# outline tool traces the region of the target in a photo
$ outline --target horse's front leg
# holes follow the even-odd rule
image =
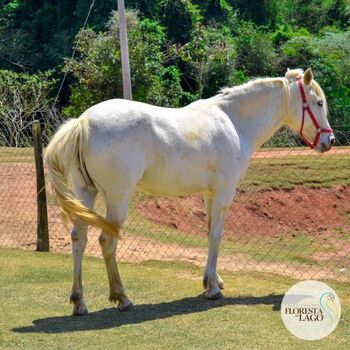
[[[208,233],[209,235],[211,225],[211,221],[212,209],[213,201],[210,197],[206,196],[204,196],[205,207],[206,211],[206,216]],[[220,289],[224,289],[224,282],[222,278],[221,278],[218,273],[217,276],[218,285]],[[204,287],[206,290],[207,286],[207,277],[208,276],[204,275],[203,282]]]
[[[223,234],[224,222],[227,210],[228,210],[234,194],[227,191],[217,195],[213,200],[211,211],[211,217],[208,237],[209,245],[208,256],[203,280],[206,291],[206,297],[209,299],[219,299],[223,297],[220,289],[223,289],[223,280],[217,275],[217,262],[220,244],[222,239]]]

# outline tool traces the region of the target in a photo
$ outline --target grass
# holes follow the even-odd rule
[[[33,148],[27,147],[29,148],[22,148],[4,147],[0,147],[0,164],[3,163],[34,163],[34,153]]]
[[[110,349],[200,349],[204,348],[239,349],[348,349],[350,341],[350,298],[348,285],[329,281],[330,286],[336,291],[342,303],[342,318],[336,330],[324,339],[310,342],[299,340],[288,332],[281,320],[279,308],[284,293],[296,282],[292,279],[270,274],[254,273],[222,273],[226,285],[224,301],[206,301],[201,295],[201,270],[193,266],[174,262],[151,262],[139,264],[121,264],[121,270],[128,293],[136,305],[134,309],[127,313],[120,313],[107,302],[108,289],[103,261],[96,258],[86,258],[84,262],[84,277],[85,297],[91,313],[86,317],[70,317],[71,307],[67,302],[69,296],[71,275],[71,256],[6,249],[1,249],[0,254],[0,349],[95,349],[99,348]]]
[[[257,159],[253,159],[245,177],[241,185],[241,190],[250,191],[256,191],[270,189],[290,189],[301,185],[305,187],[311,188],[330,187],[338,185],[346,185],[350,184],[350,178],[348,172],[350,165],[350,155],[335,154],[331,156],[326,155],[310,156],[306,157],[300,156],[291,156],[279,159],[277,158]]]

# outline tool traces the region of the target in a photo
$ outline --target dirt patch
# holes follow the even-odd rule
[[[308,189],[301,186],[289,191],[284,190],[264,191],[249,193],[238,193],[230,208],[225,223],[225,234],[243,238],[251,235],[266,236],[272,236],[289,232],[301,232],[317,236],[321,235],[326,236],[332,234],[336,228],[350,232],[350,186],[339,186],[334,188]],[[157,223],[178,229],[184,232],[201,235],[206,235],[206,217],[203,200],[200,195],[192,195],[187,197],[172,199],[148,199],[138,205],[138,210],[147,218]]]

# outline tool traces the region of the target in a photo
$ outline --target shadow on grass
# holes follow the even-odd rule
[[[118,312],[116,308],[109,308],[94,312],[82,317],[68,316],[51,317],[34,320],[31,326],[15,328],[11,330],[18,333],[59,333],[83,331],[106,329],[118,327],[128,324],[137,324],[158,319],[163,319],[179,315],[183,315],[201,312],[230,305],[272,305],[272,309],[276,311],[280,309],[283,295],[270,295],[258,297],[249,296],[229,297],[221,300],[213,301],[209,301],[205,299],[203,294],[196,297],[189,297],[178,300],[156,304],[146,304],[136,305],[130,312]]]

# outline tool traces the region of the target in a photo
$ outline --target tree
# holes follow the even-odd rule
[[[50,73],[30,75],[3,70],[0,70],[0,145],[4,146],[19,147],[27,146],[32,143],[31,132],[31,124],[36,119],[44,121],[48,129],[58,123],[57,116],[51,108],[52,99],[50,98],[55,81],[51,78]]]
[[[251,23],[243,22],[239,29],[236,41],[237,59],[236,68],[242,70],[247,75],[252,77],[257,76],[268,76],[274,74],[276,63],[276,54],[271,41],[269,35],[258,29]]]
[[[167,37],[171,42],[183,44],[191,40],[191,35],[198,27],[202,21],[202,17],[198,6],[196,6],[189,0],[161,0],[159,8],[160,15],[159,17],[162,24],[167,30]]]
[[[217,93],[219,89],[230,84],[235,70],[235,62],[236,54],[233,40],[228,38],[218,30],[212,27],[206,28],[201,25],[194,33],[191,41],[183,45],[174,45],[169,48],[170,57],[178,58],[187,65],[186,76],[191,80],[195,82],[195,88],[199,98],[212,96]]]
[[[0,33],[6,33],[0,42],[0,68],[7,68],[19,71],[34,72],[50,69],[63,62],[63,58],[71,54],[73,40],[78,31],[82,26],[84,22],[91,4],[91,0],[15,0],[5,1],[3,0],[1,4],[0,21]],[[116,8],[116,1],[112,0],[107,0],[103,1],[96,1],[89,21],[89,25],[96,30],[103,30],[112,10]]]
[[[239,13],[240,17],[246,21],[251,21],[255,23],[255,24],[259,26],[263,25],[273,27],[274,28],[277,16],[277,7],[278,1],[274,0],[237,0],[233,1]]]
[[[107,99],[122,97],[121,61],[119,44],[118,23],[118,14],[114,13],[109,23],[107,32],[96,33],[92,29],[80,31],[76,38],[77,50],[77,58],[66,61],[65,70],[76,79],[76,83],[72,86],[70,105],[64,110],[67,116],[78,116],[87,108],[94,104]],[[136,13],[132,11],[127,11],[127,26],[129,38],[129,47],[133,94],[135,100],[169,106],[180,106],[189,96],[182,89],[179,83],[180,75],[176,67],[165,67],[165,57],[161,49],[165,43],[165,36],[163,28],[156,22],[148,19],[139,20]]]

